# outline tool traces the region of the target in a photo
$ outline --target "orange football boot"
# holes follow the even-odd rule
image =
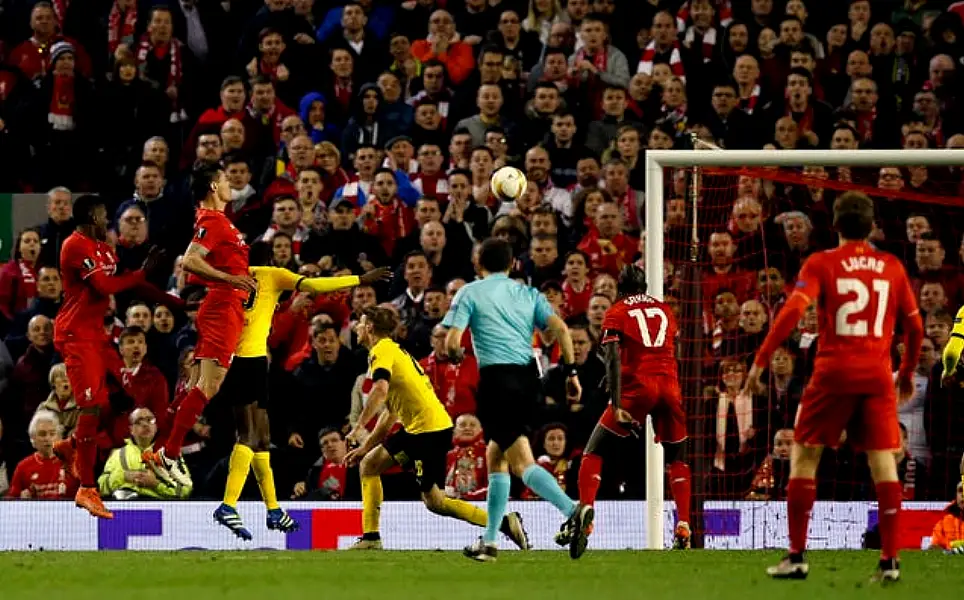
[[[113,513],[108,510],[104,505],[97,489],[92,487],[80,487],[75,497],[75,502],[76,506],[83,508],[96,517],[106,519],[113,519]]]

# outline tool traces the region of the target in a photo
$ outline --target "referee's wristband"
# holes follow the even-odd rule
[[[560,363],[567,377],[572,377],[577,376],[577,367],[575,363]]]

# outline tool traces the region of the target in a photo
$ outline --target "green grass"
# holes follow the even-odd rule
[[[184,600],[226,598],[233,600],[348,599],[490,600],[507,599],[530,600],[574,598],[582,600],[678,599],[743,600],[829,600],[841,598],[950,598],[960,592],[962,558],[930,553],[905,553],[901,583],[881,589],[868,583],[877,555],[869,552],[815,552],[810,555],[812,573],[806,582],[777,582],[768,580],[762,571],[781,556],[776,552],[690,552],[685,553],[653,552],[590,552],[575,563],[563,552],[504,553],[496,564],[477,564],[451,552],[312,553],[306,552],[236,552],[0,553],[0,596],[3,600],[64,598],[68,600]]]

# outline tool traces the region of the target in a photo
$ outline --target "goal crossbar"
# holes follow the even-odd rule
[[[930,166],[953,166],[964,167],[964,149],[892,150],[705,150],[650,150],[645,153],[646,186],[645,193],[646,248],[645,264],[648,293],[659,299],[663,299],[664,238],[662,225],[664,221],[664,190],[663,171],[664,167],[687,168],[712,167],[788,167],[821,166],[871,167]],[[647,547],[653,550],[664,549],[664,460],[662,447],[656,443],[651,419],[647,417],[646,434],[646,467]]]

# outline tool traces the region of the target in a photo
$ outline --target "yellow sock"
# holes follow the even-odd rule
[[[443,502],[443,509],[448,515],[463,521],[482,527],[487,526],[487,512],[481,508],[462,500],[450,498],[445,498]]]
[[[235,509],[243,488],[248,476],[254,454],[253,450],[246,446],[237,443],[233,448],[229,461],[229,470],[224,494],[223,503]]]
[[[363,534],[379,533],[380,507],[383,501],[383,490],[380,476],[361,477],[362,496],[363,510],[362,514]]]
[[[261,492],[262,497],[267,509],[272,510],[280,507],[277,498],[273,474],[270,464],[270,452],[255,452],[253,456],[252,466]]]

